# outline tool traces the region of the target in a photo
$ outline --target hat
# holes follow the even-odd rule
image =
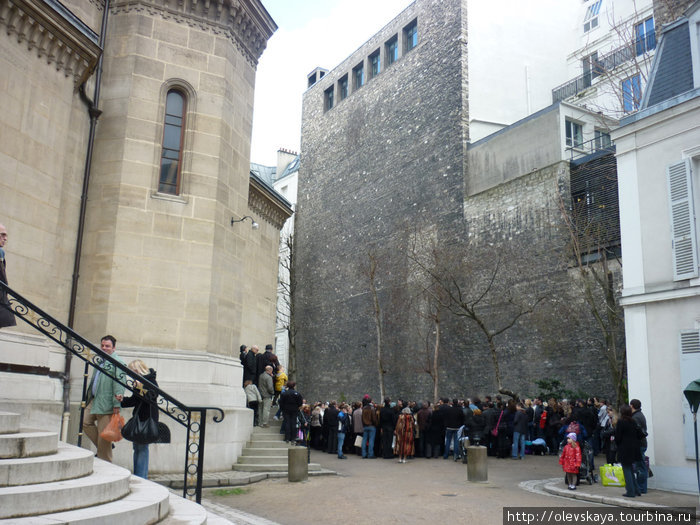
[[[567,434],[567,438],[572,439],[572,441],[577,441],[577,437],[576,433],[570,432],[572,433]]]
[[[266,350],[272,350],[273,348],[272,344],[267,344],[265,347]]]
[[[401,413],[404,414],[410,414],[412,413],[410,408],[406,407],[407,408],[402,409]]]

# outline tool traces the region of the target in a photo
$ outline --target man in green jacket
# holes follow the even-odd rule
[[[111,378],[115,377],[124,383],[125,375],[121,370],[117,370],[111,362],[105,361],[101,369],[95,369],[88,386],[87,400],[88,404],[83,422],[83,431],[97,448],[97,457],[106,461],[112,462],[112,443],[102,439],[99,435],[108,424],[113,414],[120,414],[120,401],[125,389],[123,385]],[[110,335],[105,335],[101,340],[101,349],[119,362],[125,364],[115,352],[116,339]]]

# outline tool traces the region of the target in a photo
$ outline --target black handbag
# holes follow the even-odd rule
[[[133,415],[127,422],[122,429],[122,436],[129,441],[140,444],[149,444],[159,441],[159,427],[158,423],[154,418],[150,417],[144,420],[139,419],[140,405],[134,411]]]

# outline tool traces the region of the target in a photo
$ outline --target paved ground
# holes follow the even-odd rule
[[[206,489],[203,496],[206,508],[236,524],[266,525],[273,523],[287,525],[332,524],[409,524],[438,523],[503,524],[503,508],[512,506],[545,507],[556,510],[570,507],[611,508],[602,503],[617,505],[664,505],[674,507],[698,507],[698,497],[652,490],[641,498],[629,499],[621,497],[625,489],[582,484],[576,491],[567,491],[557,458],[552,456],[528,457],[522,461],[488,458],[489,482],[476,484],[467,481],[467,466],[450,460],[434,459],[416,459],[400,465],[397,460],[367,459],[351,456],[346,460],[339,460],[333,455],[312,451],[311,461],[319,463],[328,471],[335,471],[338,475],[312,476],[307,482],[289,483],[285,477],[270,477],[249,485],[239,474],[235,475],[240,493],[221,496],[215,494],[215,489]]]

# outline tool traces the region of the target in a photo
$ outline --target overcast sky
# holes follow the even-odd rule
[[[317,67],[323,67],[330,70],[351,54],[409,5],[414,0],[261,0],[279,28],[270,39],[258,65],[256,79],[251,161],[271,166],[276,164],[276,151],[283,148],[299,152],[300,140],[302,95],[307,86],[307,74]]]

